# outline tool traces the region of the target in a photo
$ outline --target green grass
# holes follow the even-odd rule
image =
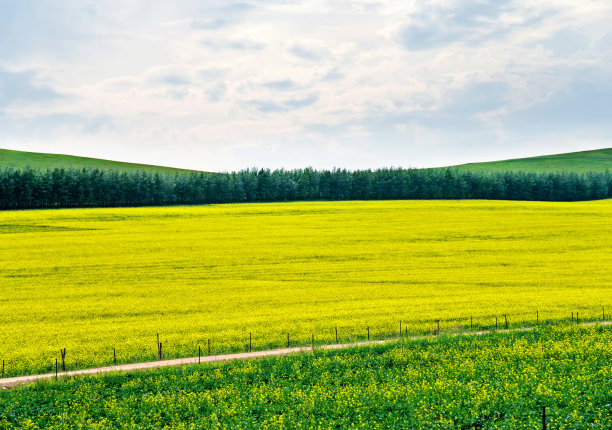
[[[39,153],[0,149],[0,167],[11,167],[17,169],[21,169],[28,167],[35,169],[72,168],[80,169],[85,168],[107,170],[116,170],[128,172],[141,171],[164,174],[189,173],[194,172],[190,170],[151,165],[120,162],[100,159],[57,154]]]
[[[322,351],[269,359],[220,363],[45,382],[0,393],[0,429],[25,428],[29,429],[106,428],[152,429],[239,428],[306,428],[541,429],[542,406],[547,406],[547,426],[552,429],[608,429],[612,427],[612,327],[555,327],[529,332],[480,336],[441,338],[335,351]]]
[[[545,173],[554,172],[574,172],[579,173],[612,171],[612,148],[605,149],[577,152],[563,154],[497,161],[465,164],[451,167],[460,171],[466,171],[488,173],[500,171],[519,171]]]
[[[607,170],[612,170],[612,148],[603,149],[545,156],[478,163],[471,163],[450,167],[462,171],[482,172],[487,173],[499,171],[523,171],[544,173],[551,172],[574,172],[578,173],[595,172],[603,172]],[[38,153],[0,149],[0,167],[23,168],[27,166],[42,169],[59,167],[111,169],[126,171],[133,171],[137,170],[172,174],[177,173],[194,172],[189,170],[158,166],[128,163],[66,155]]]
[[[316,343],[334,343],[337,325],[340,342],[366,338],[368,326],[373,339],[397,334],[400,319],[408,332],[421,333],[435,329],[439,319],[442,331],[469,329],[471,316],[475,328],[502,324],[507,313],[512,327],[535,324],[537,310],[540,320],[569,321],[573,311],[579,313],[581,321],[601,318],[602,305],[611,310],[610,274],[612,270],[612,200],[572,203],[459,201],[310,202],[179,207],[5,211],[0,214],[0,359],[5,360],[7,376],[51,371],[60,348],[67,348],[68,369],[110,364],[114,347],[120,363],[155,359],[157,332],[161,336],[165,357],[192,356],[211,339],[213,353],[246,350],[251,332],[254,350],[283,346],[288,332],[292,345],[309,344],[314,333]]]

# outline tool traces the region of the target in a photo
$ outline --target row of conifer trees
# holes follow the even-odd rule
[[[0,209],[56,208],[61,207],[103,207],[190,204],[319,200],[445,199],[491,199],[514,200],[563,201],[593,200],[612,197],[612,176],[609,172],[580,174],[572,173],[536,173],[514,172],[479,173],[461,172],[451,169],[410,169],[390,168],[375,170],[348,171],[343,169],[323,170],[306,169],[286,170],[250,169],[229,173],[200,173],[168,175],[144,172],[125,172],[109,170],[56,168],[51,170],[0,168]]]

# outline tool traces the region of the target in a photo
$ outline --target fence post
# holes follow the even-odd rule
[[[2,378],[4,378],[5,368],[5,362],[6,361],[2,360]]]
[[[399,324],[399,337],[401,337],[402,331],[402,322],[400,319]]]
[[[117,364],[116,359],[116,350],[117,349],[113,348],[113,361],[115,366]]]
[[[579,324],[579,314],[580,313],[576,312],[576,324]]]
[[[66,368],[65,367],[65,362],[66,348],[62,349],[60,349],[61,356],[62,360],[62,372],[65,372]]]
[[[249,336],[249,352],[252,352],[252,334],[250,331]]]
[[[470,329],[473,330],[473,318],[474,317],[470,316]]]
[[[338,329],[336,324],[335,329],[335,333],[336,343],[338,343]]]
[[[546,418],[546,406],[543,406],[542,409],[542,429],[545,430],[547,429]]]
[[[58,361],[56,357],[55,362],[55,378],[57,381],[58,377]]]
[[[508,329],[508,321],[506,313],[504,316],[505,320],[505,328]]]
[[[198,345],[198,364],[202,363],[201,362],[201,347],[202,346]]]
[[[313,353],[314,351],[314,334],[312,334],[311,342],[311,346]]]
[[[367,339],[369,342],[370,338],[370,330],[368,325],[367,330]]]
[[[287,334],[287,347],[288,349],[290,344],[289,333],[287,333]]]
[[[440,332],[440,320],[437,320],[437,330],[436,334],[439,334]]]

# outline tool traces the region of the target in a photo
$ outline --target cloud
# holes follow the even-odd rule
[[[303,98],[291,99],[280,102],[253,100],[247,102],[247,104],[254,107],[259,111],[263,113],[288,112],[289,111],[304,108],[312,105],[320,99],[317,95],[312,94]]]
[[[169,74],[160,77],[160,81],[163,83],[175,86],[185,86],[190,84],[191,82],[190,78],[186,76],[178,74]]]
[[[263,84],[264,87],[275,90],[287,90],[292,88],[296,85],[295,84],[292,80],[285,79],[287,80],[280,80],[267,82]]]
[[[133,160],[216,170],[242,168],[247,161],[274,167],[308,165],[319,166],[373,167],[393,164],[418,165],[473,161],[474,155],[507,158],[537,148],[554,153],[556,130],[561,130],[566,143],[584,149],[581,139],[593,129],[589,142],[612,142],[612,129],[605,117],[612,109],[607,100],[612,98],[608,82],[612,67],[611,4],[603,0],[562,1],[500,0],[415,0],[408,2],[364,1],[207,0],[185,0],[175,4],[160,0],[61,2],[8,0],[0,8],[0,142],[36,142],[40,150],[54,146],[53,152],[71,152],[124,160],[128,153]]]
[[[480,44],[506,36],[513,29],[537,24],[544,17],[536,12],[516,8],[510,0],[466,0],[458,2],[442,3],[421,2],[418,11],[410,14],[408,23],[402,26],[397,37],[401,45],[407,49],[416,51],[433,49],[456,42]]]
[[[205,92],[208,101],[213,102],[218,102],[227,94],[228,90],[227,85],[222,82],[213,85],[208,88]]]
[[[193,20],[191,23],[191,28],[195,30],[217,30],[227,26],[229,23],[227,20],[219,18],[216,19],[203,21],[204,20]]]
[[[27,104],[48,102],[65,98],[65,96],[48,86],[40,83],[36,72],[31,70],[15,72],[0,69],[0,108],[20,104]]]
[[[289,48],[289,52],[293,55],[297,57],[305,60],[316,61],[321,59],[330,53],[325,49],[319,46],[309,46],[302,44],[295,44]]]
[[[247,40],[206,40],[201,42],[201,45],[212,49],[217,51],[230,50],[255,51],[259,51],[266,48],[266,44],[258,42]]]

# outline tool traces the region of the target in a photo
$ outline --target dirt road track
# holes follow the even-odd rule
[[[96,375],[102,373],[134,371],[194,364],[224,361],[252,359],[285,355],[303,352],[312,351],[312,346],[304,346],[249,352],[185,358],[126,364],[78,370],[57,373],[58,378],[82,375]],[[382,340],[315,346],[314,350],[331,350],[396,342],[400,340],[417,340],[429,337],[434,337],[434,335],[422,336],[398,337]],[[56,373],[49,373],[0,379],[0,388],[5,389],[42,380],[56,378]],[[443,335],[462,336],[468,336],[488,334],[494,331],[477,331],[475,332],[443,333]],[[536,327],[523,328],[506,330],[497,330],[496,333],[505,333],[531,330]],[[582,323],[579,325],[607,325],[612,323],[610,320],[603,322],[596,322]]]

